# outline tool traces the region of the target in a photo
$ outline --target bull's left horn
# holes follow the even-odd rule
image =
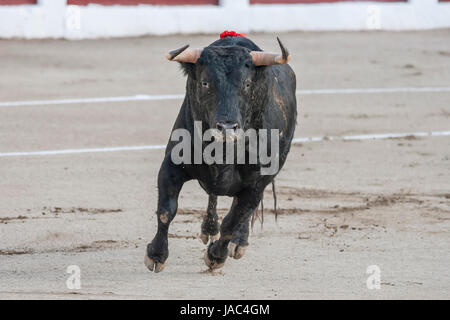
[[[195,49],[189,48],[189,45],[187,45],[183,47],[182,48],[171,51],[167,54],[166,53],[166,58],[171,61],[183,62],[188,63],[193,63],[195,64],[200,57],[203,50],[204,49]]]
[[[281,49],[281,55],[276,53],[272,53],[256,51],[251,51],[250,54],[252,57],[253,63],[257,66],[268,66],[275,65],[286,64],[290,61],[291,57],[288,51],[284,46],[279,38],[277,36],[277,39]]]

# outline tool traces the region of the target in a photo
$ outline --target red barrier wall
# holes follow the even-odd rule
[[[362,2],[366,1],[375,2],[373,1],[380,2],[407,2],[407,0],[250,0],[251,5],[252,4],[298,4],[305,3],[303,4],[324,3],[346,2]],[[446,1],[450,1],[450,0],[446,0]]]
[[[141,4],[164,5],[218,5],[218,0],[69,0],[66,2],[70,5],[85,5],[92,4],[113,5],[136,5]]]
[[[12,5],[29,4],[37,4],[37,0],[0,0],[0,5]]]

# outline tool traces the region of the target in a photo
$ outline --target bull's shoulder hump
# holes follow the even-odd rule
[[[252,51],[262,51],[253,41],[247,38],[243,37],[226,37],[216,41],[209,45],[210,47],[215,46],[239,46],[244,47]]]

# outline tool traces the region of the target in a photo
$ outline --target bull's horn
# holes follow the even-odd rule
[[[167,54],[166,53],[166,58],[171,61],[183,62],[188,63],[193,63],[195,64],[200,57],[201,53],[202,53],[203,49],[195,49],[189,48],[189,45],[187,45],[183,47],[182,48],[171,51]]]
[[[281,55],[276,53],[272,53],[256,51],[251,51],[250,54],[252,57],[253,63],[257,66],[268,66],[275,65],[286,64],[290,61],[291,57],[288,51],[284,46],[279,38],[277,36],[277,39],[281,49]]]

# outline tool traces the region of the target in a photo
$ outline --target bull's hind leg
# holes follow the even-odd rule
[[[220,230],[221,235],[218,241],[210,244],[204,258],[206,264],[209,268],[214,269],[221,268],[224,264],[229,254],[230,254],[229,249],[234,250],[233,257],[242,257],[248,244],[247,239],[248,237],[249,221],[251,215],[257,207],[261,199],[263,191],[259,191],[254,189],[244,191],[234,198],[230,211],[224,219],[221,225]],[[241,240],[243,241],[241,246]],[[230,241],[235,240],[235,242]]]
[[[172,163],[169,154],[165,159],[161,167],[158,177],[158,207],[157,211],[158,225],[157,233],[151,243],[147,245],[147,250],[145,258],[145,264],[150,271],[160,272],[164,269],[169,254],[168,245],[168,232],[171,221],[175,218],[178,205],[178,199],[179,193],[184,183],[187,179],[183,171],[177,166]]]
[[[207,210],[202,223],[201,227],[201,231],[200,238],[205,245],[209,241],[213,242],[219,238],[219,225],[217,211],[216,209],[217,205],[217,196],[213,195],[209,195],[208,205]]]

